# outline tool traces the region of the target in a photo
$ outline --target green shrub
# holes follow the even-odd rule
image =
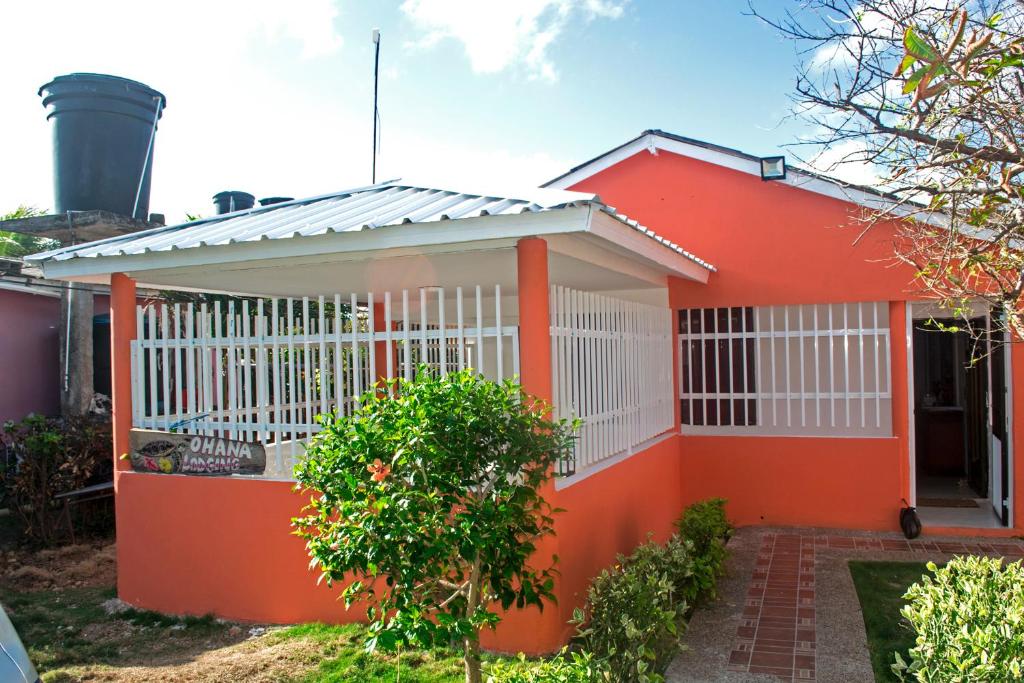
[[[706,599],[714,598],[717,593],[717,580],[722,574],[727,553],[725,544],[732,535],[733,528],[727,518],[725,510],[726,500],[718,497],[694,503],[686,508],[676,524],[679,536],[692,544],[693,560],[693,569],[692,578],[683,595],[694,606]]]
[[[726,500],[722,498],[710,498],[692,504],[685,508],[681,516],[675,525],[680,535],[693,543],[695,550],[698,554],[704,554],[708,552],[731,536],[733,528],[727,518],[725,510]]]
[[[293,519],[294,533],[305,540],[313,566],[327,582],[348,582],[340,593],[347,607],[362,603],[369,621],[367,648],[391,651],[410,645],[426,647],[462,641],[467,681],[480,681],[479,632],[497,626],[505,609],[542,606],[555,598],[556,557],[538,550],[542,539],[554,534],[554,509],[543,497],[555,464],[572,453],[574,422],[549,420],[550,406],[526,396],[515,381],[491,382],[469,369],[440,376],[421,365],[414,381],[399,380],[366,392],[353,415],[332,414],[321,417],[322,430],[315,435],[295,471],[297,482],[311,498],[303,516]]]
[[[733,530],[725,515],[723,499],[712,499],[694,504],[686,509],[677,524],[678,532],[662,545],[650,541],[636,548],[630,557],[619,556],[617,565],[605,571],[593,581],[589,590],[585,609],[575,611],[573,621],[578,629],[578,637],[583,648],[605,664],[614,680],[624,683],[648,683],[663,680],[662,674],[679,649],[678,637],[685,625],[685,618],[690,608],[715,595],[716,581],[722,571],[726,555],[725,542]]]
[[[909,664],[897,653],[893,671],[903,680],[958,682],[1019,680],[1024,672],[1024,573],[1019,561],[1003,566],[1002,560],[977,557],[957,557],[940,569],[933,562],[927,565],[934,577],[924,576],[920,582],[910,587],[904,597],[910,602],[901,612],[917,634],[915,645],[909,650]]]
[[[602,572],[591,584],[585,610],[575,610],[573,622],[578,628],[578,637],[583,648],[606,663],[614,681],[622,683],[652,683],[662,681],[662,674],[679,648],[678,637],[688,605],[676,594],[674,583],[668,569],[646,560],[655,558],[655,550],[644,550],[645,561],[631,562],[629,558],[619,556],[617,565]]]
[[[589,653],[581,652],[568,652],[564,649],[559,655],[549,660],[531,663],[522,653],[515,662],[495,662],[488,677],[488,683],[599,683],[612,680],[606,668]]]
[[[693,605],[699,597],[699,587],[695,578],[696,560],[692,543],[673,534],[664,545],[649,541],[635,549],[632,555],[625,559],[625,564],[632,570],[638,573],[664,573],[672,584],[674,599],[685,603],[688,607]]]

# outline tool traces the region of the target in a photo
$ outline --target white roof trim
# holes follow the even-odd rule
[[[566,189],[643,151],[656,155],[661,150],[724,167],[760,178],[760,163],[758,158],[686,142],[651,131],[647,131],[639,137],[584,164],[563,175],[548,182],[543,186],[555,189]],[[909,206],[899,208],[900,202],[873,192],[810,173],[788,165],[786,178],[769,182],[780,183],[840,200],[857,204],[873,210],[897,210],[896,215],[907,215],[921,209]]]
[[[30,282],[14,282],[0,277],[0,290],[3,290],[55,298],[60,298],[60,291],[51,288],[41,287]]]

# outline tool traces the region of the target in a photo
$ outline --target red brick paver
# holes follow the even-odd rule
[[[730,655],[730,670],[756,673],[773,674],[788,680],[815,681],[815,654],[814,573],[815,538],[790,534],[765,534],[749,588],[741,622],[737,632],[737,643]]]
[[[1024,544],[1005,539],[958,541],[888,538],[823,534],[777,533],[764,533],[747,594],[734,646],[730,654],[729,669],[734,671],[775,675],[782,680],[798,683],[816,680],[815,555],[817,549],[835,549],[849,551],[855,555],[857,551],[920,553],[922,558],[936,554],[984,554],[1002,556],[1014,561],[1024,555]]]

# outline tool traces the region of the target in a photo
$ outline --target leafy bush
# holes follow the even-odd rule
[[[497,662],[492,666],[487,683],[596,683],[613,680],[603,664],[595,659],[591,654],[583,652],[570,652],[564,650],[557,656],[547,661],[531,662],[521,653],[515,662]]]
[[[620,556],[618,565],[604,571],[591,583],[585,610],[575,610],[573,622],[579,628],[578,635],[582,647],[606,663],[615,681],[622,683],[654,683],[664,680],[661,675],[679,649],[678,637],[688,605],[676,595],[674,581],[666,568],[659,568],[651,562],[630,563],[630,558]],[[654,559],[655,552],[645,552],[647,559]]]
[[[897,653],[893,671],[903,680],[959,682],[1020,680],[1024,671],[1024,574],[1020,561],[1003,566],[1001,559],[974,557],[957,557],[940,569],[933,562],[927,565],[934,577],[924,576],[920,582],[910,587],[904,597],[910,602],[901,612],[917,634],[916,644],[909,650],[909,664]]]
[[[585,609],[575,611],[573,621],[577,626],[581,645],[606,665],[614,680],[624,683],[651,683],[663,680],[663,673],[679,649],[679,636],[690,608],[715,595],[716,581],[722,571],[726,554],[725,543],[733,530],[725,516],[723,499],[712,499],[689,506],[677,523],[678,532],[663,545],[650,541],[636,548],[630,557],[619,556],[617,565],[603,572],[591,583]]]
[[[59,419],[36,415],[30,415],[21,421],[5,423],[0,434],[5,456],[0,475],[6,502],[21,520],[27,539],[31,542],[46,545],[54,544],[60,537],[60,516],[62,508],[53,500],[56,495],[79,488],[100,478],[109,479],[112,469],[110,425],[90,417]]]
[[[693,578],[684,595],[693,606],[705,599],[714,598],[716,594],[717,581],[723,570],[727,553],[725,544],[732,535],[733,528],[727,518],[725,510],[726,499],[713,498],[699,501],[687,507],[676,524],[679,535],[693,545]]]

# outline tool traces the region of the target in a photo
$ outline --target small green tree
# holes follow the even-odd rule
[[[328,583],[354,578],[341,593],[347,607],[365,601],[371,626],[366,647],[390,650],[403,645],[431,646],[462,641],[466,683],[480,683],[479,633],[483,627],[494,628],[500,620],[496,608],[543,606],[544,600],[554,600],[555,556],[547,567],[534,567],[540,538],[553,534],[553,509],[541,494],[556,462],[571,453],[575,423],[549,420],[549,406],[525,395],[515,382],[493,383],[468,370],[440,377],[421,367],[414,381],[400,381],[367,393],[353,416],[323,416],[323,430],[314,437],[295,473],[300,486],[313,492],[306,516],[293,519],[296,534],[305,539],[313,562]]]

